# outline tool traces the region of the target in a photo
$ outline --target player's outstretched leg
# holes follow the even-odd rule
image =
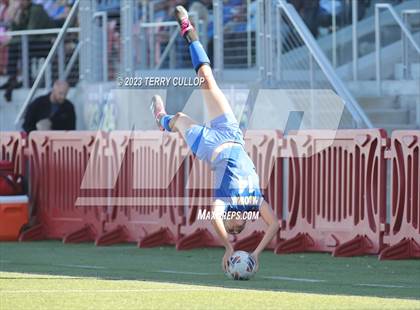
[[[154,95],[152,98],[151,109],[157,125],[161,131],[176,132],[180,132],[185,139],[185,134],[186,130],[193,126],[197,124],[196,122],[184,113],[179,112],[174,115],[168,115],[165,109],[165,105],[160,95]]]
[[[212,70],[210,66],[210,61],[202,45],[199,40],[197,33],[190,21],[187,12],[183,6],[177,6],[175,10],[175,16],[181,29],[181,34],[189,45],[189,50],[193,66],[199,77],[204,78],[204,83],[201,85],[210,119],[213,119],[223,114],[227,114],[229,113],[233,115],[231,108],[226,98],[216,83]]]

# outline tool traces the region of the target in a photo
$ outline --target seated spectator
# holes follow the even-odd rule
[[[247,31],[247,16],[246,7],[244,6],[240,6],[233,8],[231,12],[232,14],[231,18],[229,22],[225,24],[224,31],[228,33],[242,33]]]
[[[9,7],[9,1],[7,0],[0,0],[0,75],[4,75],[6,73],[7,59],[7,51],[8,53],[7,46],[3,43],[7,43],[8,40],[7,35],[6,37],[4,33],[6,30],[8,21],[7,19],[7,15]]]
[[[150,30],[149,35],[152,36],[156,34],[155,39],[156,37],[155,46],[155,54],[154,56],[155,62],[150,65],[154,67],[158,62],[159,64],[161,54],[167,45],[169,41],[170,34],[167,27],[161,27],[156,28],[156,30]],[[154,7],[154,15],[153,22],[162,22],[172,20],[170,19],[174,17],[168,15],[169,11],[169,4],[165,1],[156,1]]]
[[[224,50],[225,66],[233,66],[237,68],[247,66],[247,42],[248,38],[247,33],[248,28],[247,25],[247,9],[246,5],[232,5],[230,10],[230,14],[229,20],[224,26]]]
[[[42,4],[44,9],[49,16],[54,22],[55,20],[56,27],[60,27],[63,25],[66,18],[70,11],[70,7],[67,0],[44,0]]]
[[[28,133],[34,130],[75,130],[76,125],[76,117],[73,104],[68,100],[66,98],[68,92],[69,86],[67,82],[58,80],[54,84],[52,91],[48,94],[37,98],[27,107],[24,119],[23,129]]]
[[[9,5],[9,0],[0,0],[0,25],[1,27],[5,27],[7,25],[7,21],[8,22],[6,17],[8,13]]]
[[[105,11],[109,13],[119,12],[120,8],[120,0],[98,0],[97,3],[97,10],[100,11]],[[75,0],[71,0],[72,3]],[[136,0],[132,0],[134,1]]]
[[[336,28],[340,28],[352,23],[352,3],[344,0],[338,0],[334,1],[330,0],[320,0],[320,5],[318,18],[320,26],[327,28],[332,32],[333,6],[335,2],[335,9],[334,7],[336,23]],[[367,10],[371,3],[371,0],[358,0],[358,6],[357,4],[358,14],[358,20],[363,19],[365,15]]]
[[[33,4],[31,0],[15,0],[17,4],[16,12],[12,17],[10,28],[11,31],[40,29],[51,28],[55,27],[55,23],[51,20],[41,5]],[[0,89],[6,89],[4,96],[7,102],[11,101],[13,89],[20,87],[22,83],[18,82],[17,77],[18,70],[17,65],[21,57],[21,37],[14,37],[8,42],[9,51],[8,55],[7,74],[9,77],[8,81],[0,87]],[[45,36],[29,36],[29,57],[46,57],[50,49],[51,43]],[[24,68],[30,70],[30,68]]]
[[[237,11],[237,7],[242,5],[242,0],[224,0],[223,5],[223,24],[225,25],[230,21]]]
[[[318,36],[318,28],[319,26],[318,17],[320,2],[320,0],[287,0],[294,6],[296,10],[301,16],[303,20],[315,38]]]
[[[341,24],[341,19],[344,18],[344,4],[342,0],[338,0],[334,1],[330,0],[320,0],[320,5],[318,18],[319,20],[319,25],[322,27],[326,27],[328,28],[332,26],[332,23],[333,11],[335,11],[336,22],[337,24]],[[335,8],[333,6],[334,4]]]

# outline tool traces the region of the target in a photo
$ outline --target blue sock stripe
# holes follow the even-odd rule
[[[210,64],[210,61],[200,41],[194,41],[189,45],[189,49],[192,62],[193,66],[196,71],[204,64]]]
[[[163,116],[160,120],[160,122],[162,126],[166,131],[170,132],[172,131],[169,125],[169,124],[171,120],[174,116],[172,115],[167,115]]]

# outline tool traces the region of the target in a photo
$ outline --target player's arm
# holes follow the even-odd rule
[[[224,212],[224,206],[223,202],[217,201],[213,204],[212,210],[213,214],[214,214],[218,215],[212,219],[212,224],[219,238],[226,250],[222,261],[222,268],[225,272],[227,269],[227,264],[228,260],[233,253],[233,247],[231,243],[229,242],[228,238],[228,234],[224,226],[222,216]]]
[[[257,247],[252,254],[252,256],[256,259],[257,263],[257,267],[258,265],[258,258],[260,254],[265,248],[273,238],[276,234],[279,228],[279,224],[277,219],[273,211],[269,205],[266,201],[264,201],[261,206],[259,211],[261,216],[268,226],[266,230],[263,238]]]

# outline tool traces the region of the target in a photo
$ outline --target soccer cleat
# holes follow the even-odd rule
[[[175,16],[181,30],[181,34],[186,40],[189,44],[194,41],[198,40],[198,38],[197,33],[188,17],[188,13],[184,7],[179,5],[180,6],[176,6],[175,11]]]
[[[150,108],[152,112],[155,119],[157,125],[161,131],[164,131],[164,129],[161,124],[160,121],[161,117],[167,114],[165,110],[164,104],[162,99],[161,96],[157,95],[154,95],[152,98],[151,104]]]

